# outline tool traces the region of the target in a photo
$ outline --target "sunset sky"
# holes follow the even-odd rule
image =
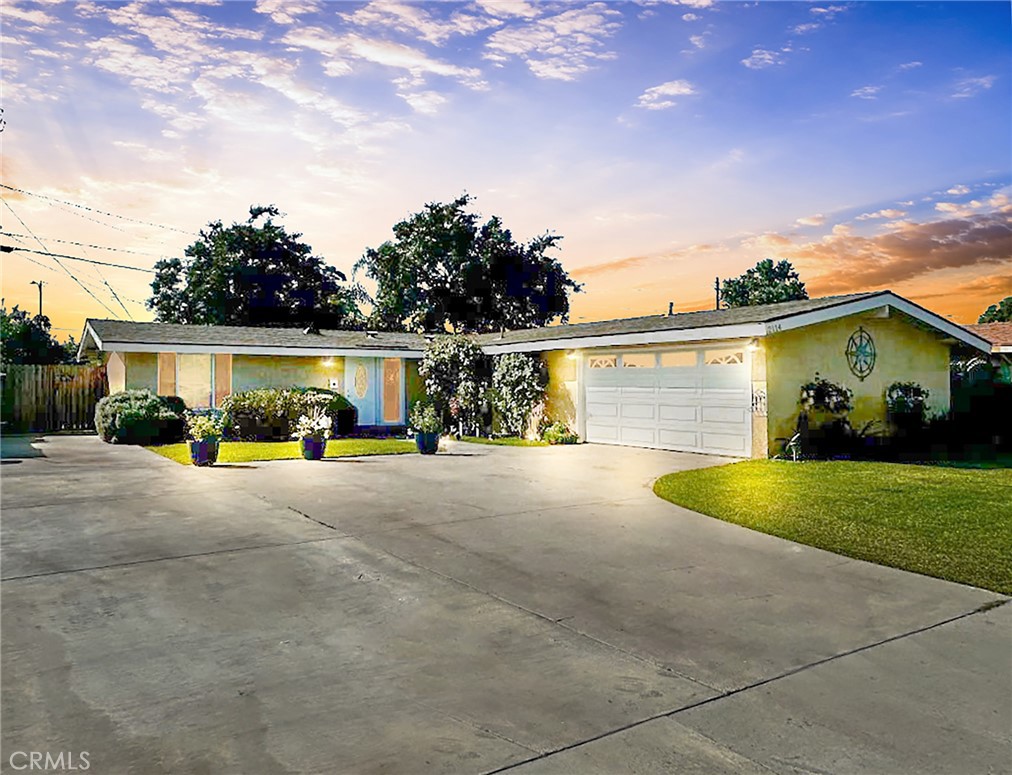
[[[520,240],[550,230],[564,236],[560,259],[587,291],[573,300],[572,322],[623,316],[713,306],[713,278],[737,275],[764,257],[787,258],[797,266],[812,296],[889,288],[959,322],[973,322],[985,307],[1012,292],[1012,124],[1009,3],[577,2],[326,2],[307,0],[208,3],[2,2],[3,183],[33,195],[3,191],[3,244],[50,251],[149,269],[160,256],[179,255],[209,219],[243,220],[251,203],[273,203],[324,259],[347,272],[365,248],[389,239],[391,226],[429,201],[447,201],[467,190],[483,215],[499,214]],[[151,275],[64,260],[84,288],[48,257],[16,251],[2,255],[5,305],[37,310],[36,280],[45,280],[45,309],[61,337],[79,333],[86,316],[152,319],[143,306]]]

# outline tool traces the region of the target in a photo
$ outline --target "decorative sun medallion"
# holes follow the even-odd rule
[[[356,369],[354,380],[354,384],[356,395],[359,399],[365,398],[368,390],[368,374],[364,365],[359,364]]]
[[[862,381],[873,371],[876,360],[876,350],[874,342],[870,334],[860,326],[849,338],[845,352],[850,370]]]

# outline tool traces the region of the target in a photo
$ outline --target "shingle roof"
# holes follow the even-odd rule
[[[680,313],[672,315],[657,315],[511,331],[483,335],[478,339],[482,344],[493,345],[521,343],[562,339],[715,327],[754,323],[765,323],[798,314],[832,307],[888,292],[888,291],[833,296],[748,307]]]
[[[967,325],[964,327],[979,336],[991,342],[993,346],[1004,347],[1012,346],[1012,322],[996,322],[994,323]]]
[[[132,322],[103,319],[89,319],[87,323],[102,342],[156,345],[197,345],[304,348],[317,350],[323,348],[377,350],[423,350],[427,342],[425,337],[418,334],[337,330],[321,330],[319,334],[307,334],[297,328],[282,328],[194,325],[145,322]]]

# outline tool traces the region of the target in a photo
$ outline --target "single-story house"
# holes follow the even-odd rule
[[[986,340],[990,343],[991,362],[998,370],[1005,382],[1012,382],[1012,322],[994,322],[996,323],[977,324],[965,326],[969,331]]]
[[[990,341],[890,291],[881,291],[732,309],[649,316],[485,334],[476,338],[489,355],[522,351],[542,358],[549,376],[545,415],[568,424],[584,441],[760,458],[777,451],[796,426],[800,386],[819,375],[854,390],[853,424],[885,419],[885,391],[892,382],[915,382],[930,391],[929,409],[942,413],[949,408],[949,352],[956,344],[989,353]],[[111,390],[145,387],[163,394],[178,394],[191,406],[212,406],[230,392],[256,387],[301,385],[336,388],[358,407],[360,425],[404,425],[408,405],[425,391],[416,369],[429,337],[412,334],[203,326],[88,320],[82,338],[81,351],[97,350],[105,354]]]

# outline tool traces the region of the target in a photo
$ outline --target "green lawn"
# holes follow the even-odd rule
[[[219,452],[218,463],[236,463],[290,459],[298,459],[302,457],[298,440],[281,442],[221,442]],[[325,456],[329,458],[410,453],[418,451],[415,442],[401,439],[379,438],[369,438],[353,439],[332,439],[328,441]],[[182,464],[191,465],[188,443],[173,444],[147,447],[151,451]]]
[[[501,437],[492,439],[480,437],[463,436],[460,441],[472,443],[491,445],[527,447],[549,446],[548,442],[537,440],[532,440],[515,437]]]
[[[656,495],[689,509],[756,530],[851,557],[1005,593],[1012,594],[1012,469],[963,469],[928,466],[851,462],[800,462],[761,460],[671,474],[660,478],[653,487]]]

